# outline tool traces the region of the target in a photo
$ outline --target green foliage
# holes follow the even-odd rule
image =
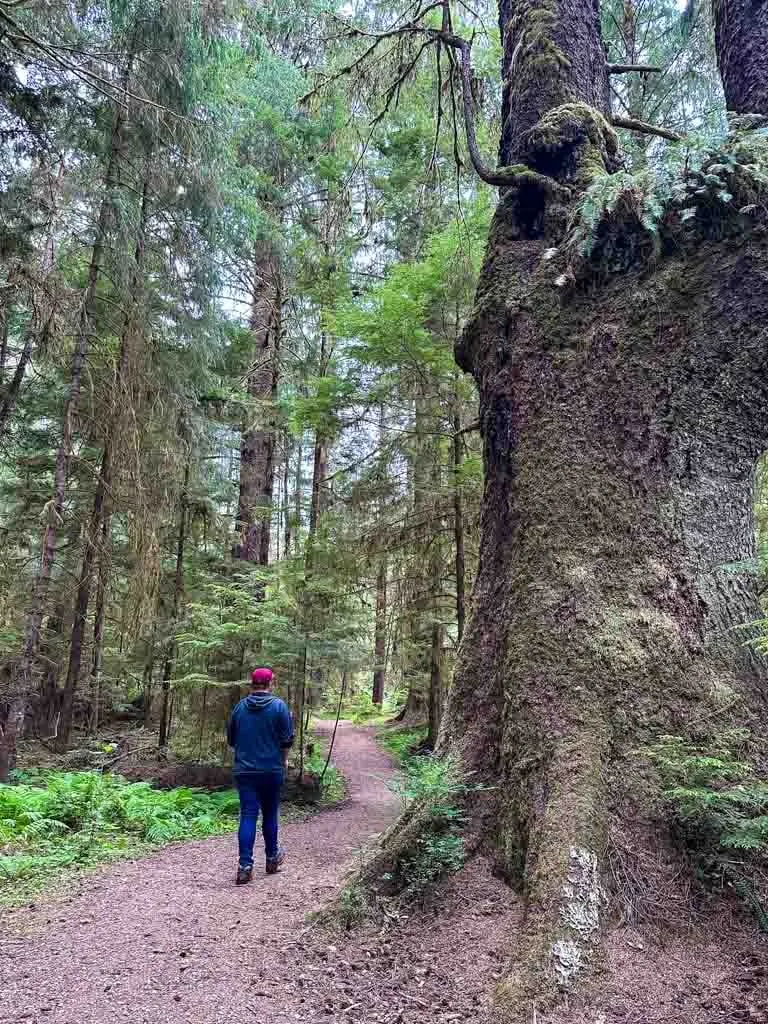
[[[350,694],[343,702],[341,718],[359,724],[382,724],[388,721],[404,703],[405,695],[401,689],[392,689],[386,693],[382,708],[373,702],[371,689],[366,687]],[[328,714],[335,717],[338,706],[338,692],[329,687],[326,697],[325,709]]]
[[[582,197],[578,205],[576,226],[570,242],[577,247],[580,254],[587,257],[591,255],[596,244],[599,227],[604,220],[613,216],[631,216],[651,234],[658,234],[658,225],[664,210],[659,179],[647,168],[634,174],[626,171],[598,175]]]
[[[409,897],[423,897],[437,881],[449,874],[458,871],[467,859],[463,831],[466,819],[462,804],[471,792],[477,792],[478,788],[467,784],[456,761],[450,758],[424,757],[407,757],[403,763],[402,775],[390,782],[390,787],[403,801],[404,807],[416,802],[426,824],[412,848],[397,866],[397,878],[386,876],[385,881],[396,881],[399,889]]]
[[[139,849],[142,844],[153,845],[226,833],[235,827],[239,801],[234,791],[211,793],[185,788],[158,790],[145,783],[130,783],[121,777],[97,772],[46,772],[24,774],[17,784],[0,786],[0,891],[22,879],[47,876],[62,867],[88,865]]]
[[[402,876],[406,883],[405,892],[412,896],[423,895],[440,879],[461,869],[466,859],[465,840],[457,830],[447,830],[434,834],[428,832],[418,840],[417,850],[401,864]]]
[[[697,856],[702,875],[714,882],[724,878],[742,895],[750,894],[749,905],[761,907],[759,901],[745,875],[749,873],[748,865],[734,858],[743,857],[751,864],[758,863],[768,866],[768,780],[757,772],[752,765],[737,758],[733,749],[744,744],[748,737],[746,730],[734,730],[729,734],[723,734],[710,746],[696,745],[678,736],[663,736],[647,753],[661,776],[667,802],[686,843]],[[759,922],[767,920],[760,907]]]
[[[702,748],[674,736],[664,736],[650,751],[651,759],[660,771],[665,787],[665,795],[674,809],[676,818],[697,843],[720,851],[733,849],[748,850],[768,855],[768,781],[760,778],[749,764],[736,759],[729,744],[713,748]],[[741,734],[728,737],[730,743],[743,742],[746,737]]]
[[[403,764],[407,761],[417,747],[426,739],[428,729],[424,726],[416,728],[389,728],[380,732],[378,736],[379,743],[391,754],[399,764]]]
[[[768,194],[768,128],[750,118],[731,118],[730,133],[714,142],[711,136],[689,137],[683,142],[668,146],[660,158],[632,172],[624,170],[597,176],[578,203],[566,249],[580,261],[606,272],[622,271],[637,258],[647,260],[659,254],[665,241],[692,233],[714,238],[747,227],[763,212]]]
[[[339,895],[336,908],[336,916],[342,927],[346,929],[352,929],[362,921],[365,916],[369,906],[367,896],[363,887],[357,884],[352,883],[343,887]]]
[[[322,783],[321,805],[328,807],[340,803],[346,799],[348,792],[347,780],[331,760],[327,767],[325,767],[327,755],[328,744],[325,738],[321,738],[308,734],[306,738],[313,749],[312,754],[305,759],[305,771],[318,778],[323,774]]]

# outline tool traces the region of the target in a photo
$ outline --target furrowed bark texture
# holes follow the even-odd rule
[[[523,888],[527,914],[498,1003],[501,1021],[527,1021],[532,1001],[569,989],[599,956],[601,930],[612,906],[606,882],[610,843],[621,840],[637,859],[633,867],[675,900],[678,869],[657,786],[641,749],[667,732],[702,739],[737,723],[761,733],[766,713],[766,668],[737,628],[760,617],[756,581],[744,565],[754,556],[753,481],[756,460],[768,447],[768,250],[764,225],[745,222],[725,231],[703,216],[697,229],[667,245],[653,269],[631,260],[622,274],[597,271],[587,288],[568,284],[569,256],[561,247],[578,197],[595,172],[616,167],[616,141],[604,118],[604,74],[595,67],[601,47],[593,2],[508,4],[504,47],[507,76],[503,154],[537,171],[505,190],[493,221],[473,317],[457,350],[458,361],[477,381],[486,472],[478,577],[438,748],[459,757],[467,771],[492,784],[475,827],[501,872]],[[525,18],[551,68],[562,68],[537,91],[516,75],[514,52],[537,57],[521,27]],[[407,854],[419,816],[416,811],[392,838],[373,874],[394,855]],[[765,29],[768,8],[752,13]],[[620,241],[632,242],[630,223]]]
[[[714,0],[713,7],[719,68],[723,82],[727,108],[737,114],[760,113],[765,115],[768,111],[768,17],[765,10],[765,4],[751,0]]]
[[[768,276],[765,241],[707,244],[692,259],[669,260],[650,277],[618,278],[595,294],[560,299],[551,264],[540,259],[548,242],[523,245],[512,238],[503,203],[493,230],[479,298],[483,310],[471,328],[474,372],[479,384],[488,482],[484,501],[479,579],[443,734],[443,747],[461,753],[466,767],[496,780],[500,793],[493,839],[499,868],[526,888],[529,910],[527,955],[565,985],[590,959],[604,908],[601,874],[611,832],[626,833],[638,845],[664,833],[634,752],[663,733],[690,735],[697,720],[719,729],[735,720],[758,729],[766,710],[764,668],[735,629],[761,616],[755,581],[749,571],[732,567],[754,556],[752,505],[755,461],[768,445]]]
[[[277,357],[281,319],[281,296],[279,256],[273,249],[267,246],[253,269],[255,274],[251,327],[254,340],[252,366],[248,379],[248,394],[259,407],[248,415],[258,421],[247,426],[242,435],[238,516],[239,538],[234,557],[261,565],[268,564],[269,556],[274,475],[274,458],[276,431],[272,409],[277,387]]]
[[[564,103],[583,102],[603,113],[609,112],[610,98],[606,60],[600,34],[598,0],[499,0],[499,21],[503,45],[502,68],[503,91],[502,100],[502,132],[499,161],[502,166],[526,159],[528,134],[546,112]]]

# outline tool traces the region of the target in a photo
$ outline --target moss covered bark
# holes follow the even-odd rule
[[[443,735],[443,749],[461,753],[466,768],[497,784],[496,824],[484,834],[500,870],[525,890],[529,909],[526,929],[501,998],[513,1018],[527,998],[571,984],[599,954],[599,923],[611,906],[602,877],[612,836],[626,836],[639,853],[652,842],[664,846],[665,827],[653,778],[637,751],[663,733],[701,736],[736,722],[760,731],[765,714],[765,669],[735,628],[759,617],[755,580],[745,565],[754,554],[752,507],[754,464],[768,444],[768,279],[765,226],[755,225],[749,236],[704,243],[696,252],[663,261],[650,275],[644,267],[565,296],[555,283],[563,268],[547,254],[555,239],[520,240],[512,201],[501,204],[493,227],[474,320],[468,331],[462,356],[479,384],[487,474],[480,571]],[[658,885],[666,888],[676,869],[671,861],[658,860]]]
[[[502,70],[503,85],[502,134],[499,163],[503,165],[514,163],[524,157],[527,134],[547,111],[568,102],[585,102],[599,112],[607,113],[609,109],[609,92],[605,56],[600,38],[598,0],[499,0],[499,18],[503,47]]]
[[[494,787],[473,803],[475,840],[486,848],[499,871],[525,894],[526,918],[497,997],[500,1021],[527,1021],[531,1005],[571,989],[600,958],[601,936],[615,906],[607,868],[613,849],[628,850],[642,891],[656,888],[677,897],[681,865],[665,819],[658,783],[642,749],[666,732],[701,739],[737,723],[761,733],[766,714],[767,669],[737,629],[760,615],[756,582],[748,566],[754,554],[752,506],[755,463],[768,446],[768,232],[764,202],[723,226],[720,210],[704,205],[690,231],[670,209],[676,244],[661,245],[651,267],[640,246],[628,245],[616,273],[592,266],[576,281],[565,242],[580,197],[596,175],[616,169],[616,140],[607,123],[604,66],[594,2],[501,4],[505,77],[503,161],[523,164],[501,199],[492,227],[473,314],[456,357],[478,382],[486,478],[482,507],[480,567],[437,750],[460,760],[465,773]],[[367,877],[372,882],[410,848],[423,822],[416,807],[391,834]]]

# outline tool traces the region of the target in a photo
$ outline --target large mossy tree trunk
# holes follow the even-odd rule
[[[633,874],[674,898],[684,892],[657,783],[641,750],[664,733],[699,738],[736,724],[764,729],[768,675],[737,629],[761,616],[755,580],[747,566],[754,554],[753,485],[756,460],[768,446],[768,245],[764,229],[707,232],[705,223],[650,267],[628,265],[623,274],[599,274],[584,288],[572,281],[563,244],[576,204],[596,172],[615,170],[616,139],[606,120],[606,74],[595,0],[501,2],[505,76],[503,162],[526,165],[502,196],[492,225],[473,316],[456,354],[478,383],[486,476],[482,507],[479,573],[437,748],[494,790],[476,798],[475,840],[525,896],[525,920],[498,1001],[500,1020],[526,1020],[532,1001],[571,987],[599,955],[601,932],[612,911],[607,865],[612,847],[620,838]],[[427,823],[415,805],[392,831],[367,875],[373,881],[410,853]],[[729,98],[752,73],[720,55]],[[760,33],[768,26],[768,7],[751,12]],[[743,61],[750,50],[720,24]],[[764,96],[756,113],[768,113]]]

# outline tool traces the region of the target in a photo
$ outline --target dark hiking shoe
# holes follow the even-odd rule
[[[276,874],[285,861],[286,854],[284,849],[280,848],[277,854],[274,858],[268,858],[266,862],[266,873],[270,875]]]
[[[253,869],[252,866],[246,867],[240,867],[238,869],[236,879],[236,885],[243,885],[251,882]]]

